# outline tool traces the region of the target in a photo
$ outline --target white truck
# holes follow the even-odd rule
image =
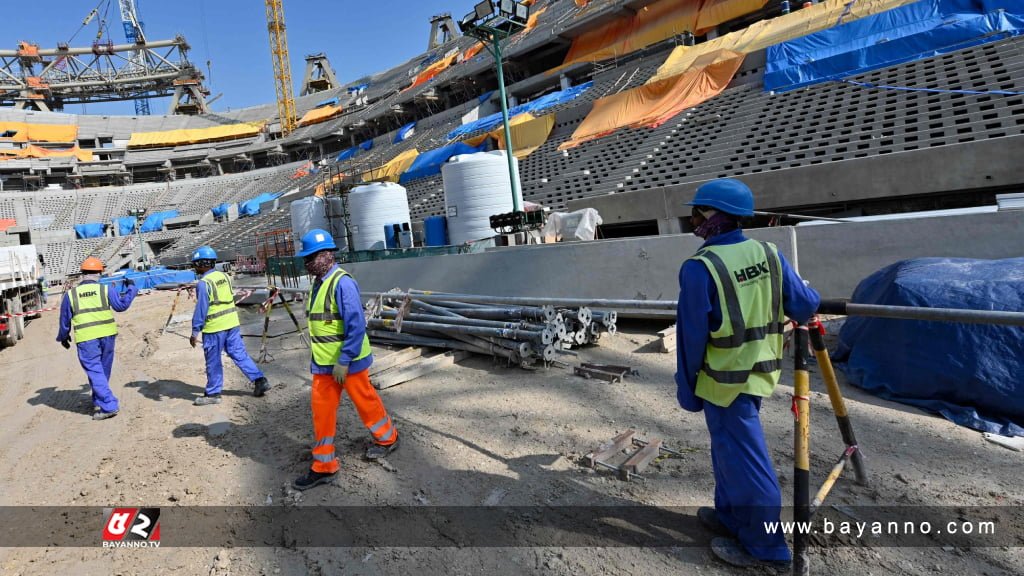
[[[24,336],[26,319],[38,317],[39,313],[28,316],[19,315],[26,311],[38,310],[41,306],[38,280],[41,268],[37,258],[37,253],[34,245],[0,247],[0,346],[13,346]]]

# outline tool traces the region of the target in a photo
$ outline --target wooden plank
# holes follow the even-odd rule
[[[620,467],[621,475],[624,480],[628,480],[630,474],[639,474],[644,471],[649,464],[659,455],[662,439],[652,439],[649,443],[636,452]]]
[[[388,370],[371,381],[375,388],[382,390],[398,385],[454,364],[470,356],[471,353],[463,351],[455,351],[441,354],[407,365]]]
[[[375,358],[370,370],[370,377],[409,361],[422,356],[423,352],[423,348],[413,347],[408,347],[394,352],[380,358]]]
[[[663,337],[659,340],[660,346],[659,350],[663,353],[667,353],[675,351],[677,347],[677,340],[675,332],[671,334]]]
[[[670,335],[674,336],[676,334],[676,330],[677,326],[674,324],[669,327],[658,332],[658,336],[663,338]]]
[[[587,455],[587,460],[590,467],[593,468],[597,466],[597,462],[602,461],[622,450],[624,448],[632,444],[632,440],[635,430],[628,429],[611,440],[601,445],[593,452]]]

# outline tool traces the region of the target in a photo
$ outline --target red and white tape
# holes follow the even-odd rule
[[[0,319],[7,319],[16,317],[29,316],[44,312],[59,310],[60,306],[53,306],[40,309],[31,310],[18,313],[0,314]],[[241,290],[234,293],[241,296],[236,300],[236,304],[251,296],[254,290]],[[147,293],[140,293],[136,296],[145,296],[158,293],[155,291]]]

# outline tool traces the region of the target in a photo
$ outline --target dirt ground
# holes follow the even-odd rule
[[[347,399],[343,399],[336,443],[343,468],[337,481],[296,496],[282,487],[307,468],[312,439],[309,400],[308,354],[294,335],[270,341],[274,362],[262,366],[275,386],[266,398],[253,398],[244,376],[227,361],[223,404],[197,408],[190,402],[204,387],[202,351],[189,348],[185,323],[159,338],[145,336],[164,324],[173,295],[162,293],[140,297],[129,311],[119,315],[120,332],[112,386],[121,403],[121,415],[109,421],[92,422],[87,383],[74,354],[55,343],[57,316],[53,312],[29,324],[26,340],[0,354],[0,506],[120,506],[398,505],[411,506],[649,505],[679,507],[711,504],[713,491],[708,436],[702,415],[683,412],[675,402],[674,354],[659,354],[652,343],[663,322],[621,322],[619,334],[581,352],[579,360],[632,365],[640,375],[616,384],[582,379],[559,367],[530,372],[478,358],[381,392],[403,441],[385,466],[359,458],[369,438]],[[705,546],[552,548],[527,535],[521,548],[170,548],[110,551],[96,548],[0,548],[0,575],[95,574],[487,574],[742,574],[718,562]],[[871,397],[847,386],[843,390],[872,476],[869,488],[842,478],[829,498],[831,505],[888,504],[1019,506],[1024,502],[1020,454],[985,442],[980,434],[910,408]],[[895,574],[1022,574],[1022,548],[814,548],[811,553],[812,573],[836,575]],[[641,481],[628,482],[580,466],[581,456],[629,426],[685,454],[656,463]],[[792,497],[792,452],[791,377],[788,371],[775,395],[763,403],[762,420],[787,504]],[[820,483],[843,447],[816,368],[812,366],[812,487]],[[695,521],[680,530],[707,541]],[[287,319],[274,319],[272,333],[289,330]],[[260,342],[247,338],[250,353],[255,354]]]

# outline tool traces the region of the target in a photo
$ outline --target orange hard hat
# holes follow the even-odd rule
[[[104,264],[99,258],[93,257],[87,257],[81,265],[81,270],[84,272],[102,272],[104,268]]]

